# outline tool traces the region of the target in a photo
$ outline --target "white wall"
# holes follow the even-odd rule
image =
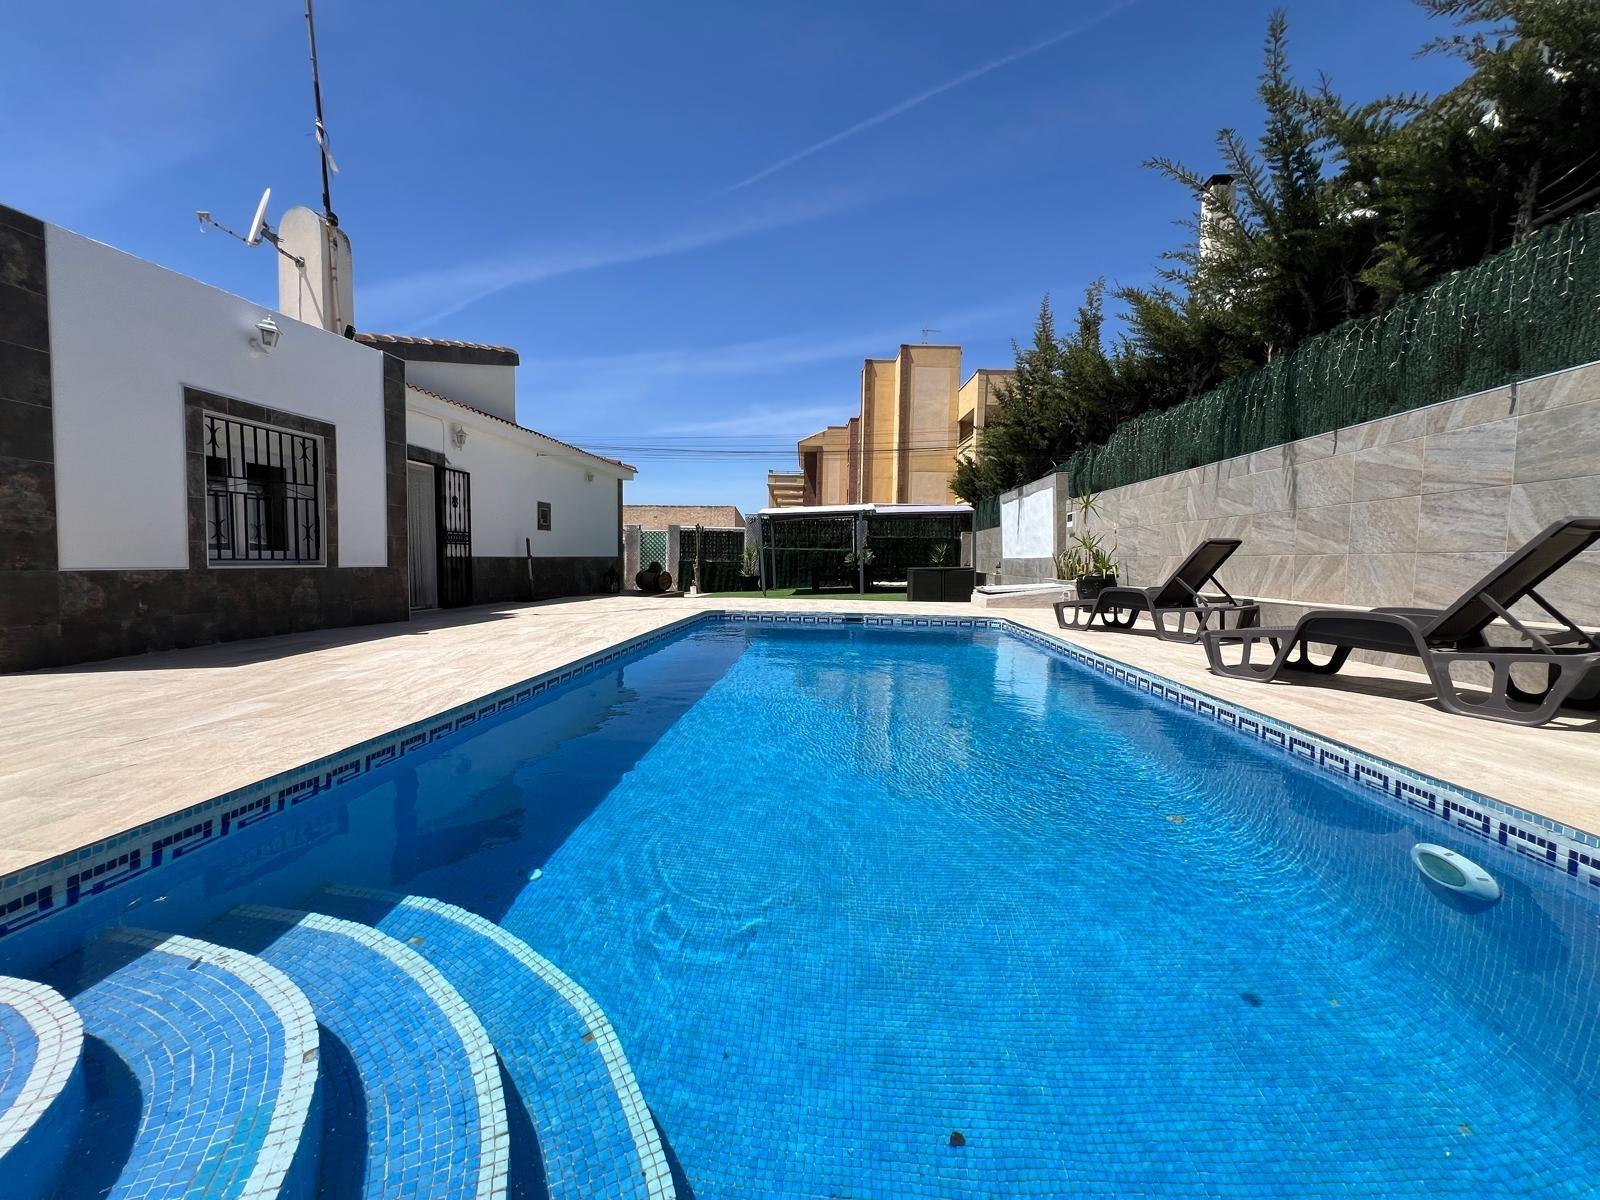
[[[522,556],[525,551],[524,538],[531,539],[534,555],[550,557],[613,557],[618,551],[617,467],[577,457],[523,429],[496,422],[407,389],[408,443],[444,453],[450,465],[471,475],[473,553],[477,556]],[[552,529],[537,530],[537,502],[552,504]],[[449,444],[447,429],[457,423],[467,430],[466,444],[459,449]]]
[[[1038,490],[1003,499],[1001,505],[1001,535],[1003,556],[1007,559],[1050,558],[1054,555],[1055,510],[1054,487],[1048,485]]]
[[[425,362],[407,362],[407,382],[431,390],[515,423],[517,419],[515,395],[515,368],[511,366]]]
[[[338,483],[338,565],[383,566],[387,560],[385,468],[381,353],[278,315],[283,337],[273,354],[264,354],[250,345],[256,322],[273,311],[59,228],[46,226],[59,557],[61,569],[181,569],[189,566],[183,388],[190,386],[335,424]]]

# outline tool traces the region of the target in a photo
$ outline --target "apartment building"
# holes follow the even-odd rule
[[[982,369],[961,382],[961,347],[954,345],[902,344],[894,357],[866,359],[861,370],[857,413],[842,424],[832,425],[797,442],[798,472],[769,472],[768,501],[774,507],[872,503],[946,504],[955,500],[948,487],[958,454],[971,452],[977,433],[994,407],[996,390],[1012,375],[1011,371]]]

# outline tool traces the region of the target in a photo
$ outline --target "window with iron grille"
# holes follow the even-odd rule
[[[269,426],[208,413],[203,414],[203,440],[206,471],[207,549],[210,562],[321,562],[323,554],[321,497],[322,461],[320,438]]]
[[[550,502],[537,502],[537,528],[541,531],[548,531],[552,530],[551,507]]]

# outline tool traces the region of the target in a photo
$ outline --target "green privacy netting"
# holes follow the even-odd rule
[[[699,541],[699,564],[704,574],[699,584],[701,592],[731,591],[740,589],[745,538],[744,531],[739,529],[701,529],[686,527],[679,530],[679,587],[686,589],[696,581],[697,537]]]
[[[859,582],[856,569],[846,564],[845,559],[853,547],[855,518],[851,516],[768,519],[764,521],[769,546],[768,561],[773,577],[768,583],[768,588],[800,588],[857,587]]]
[[[935,566],[936,548],[945,547],[945,558],[941,565],[958,566],[961,560],[960,535],[971,528],[966,515],[927,515],[910,516],[868,516],[865,523],[866,544],[874,556],[868,572],[873,581],[905,581],[907,568]]]
[[[1000,524],[1000,502],[998,496],[982,497],[974,505],[974,529],[983,530],[995,528]]]
[[[1381,315],[1349,323],[1313,338],[1279,360],[1165,411],[1144,414],[1120,425],[1104,445],[1084,448],[1056,469],[1068,472],[1074,495],[1103,491],[1588,362],[1600,357],[1600,212],[1555,225],[1518,245],[1405,298]],[[980,508],[978,528],[988,528],[987,514]]]

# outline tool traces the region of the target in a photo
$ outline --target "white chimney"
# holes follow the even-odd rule
[[[329,224],[320,213],[298,205],[284,213],[278,228],[279,247],[288,254],[303,261],[303,266],[279,254],[279,308],[285,315],[341,335],[354,328],[352,258],[350,240],[341,228]]]
[[[1198,253],[1202,261],[1217,253],[1228,222],[1234,219],[1236,188],[1233,175],[1216,174],[1207,179],[1201,190],[1201,209],[1199,221]]]

